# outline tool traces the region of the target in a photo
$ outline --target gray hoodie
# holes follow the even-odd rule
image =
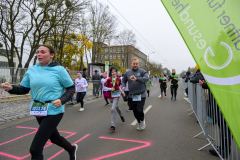
[[[122,87],[125,87],[127,82],[128,82],[129,94],[129,98],[132,98],[132,95],[142,94],[141,95],[142,98],[146,97],[146,90],[145,81],[146,83],[149,79],[149,77],[146,71],[140,68],[139,68],[136,70],[131,69],[127,71],[124,75],[124,76],[122,80]],[[130,77],[134,75],[137,79],[138,80],[134,81],[130,80]]]

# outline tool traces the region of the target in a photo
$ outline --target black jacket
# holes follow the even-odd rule
[[[62,103],[63,104],[64,104],[69,101],[75,92],[75,86],[74,84],[70,87],[66,88],[67,91],[60,97],[60,99]],[[13,85],[13,89],[7,92],[11,93],[9,94],[14,94],[21,95],[29,93],[30,89],[31,88],[22,87],[24,86],[17,86]],[[60,65],[58,62],[53,62],[47,66],[52,67]]]
[[[190,82],[195,83],[199,83],[199,79],[198,74],[200,72],[199,68],[196,72],[196,76],[191,79]]]
[[[100,84],[101,82],[100,83],[101,78],[99,74],[96,73],[92,76],[93,84]]]
[[[82,77],[86,79],[86,71],[83,71]]]

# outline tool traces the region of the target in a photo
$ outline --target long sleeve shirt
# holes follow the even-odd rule
[[[132,69],[127,71],[124,75],[123,79],[122,80],[122,87],[126,87],[126,83],[128,82],[129,94],[129,98],[132,98],[132,95],[136,95],[141,94],[142,99],[143,98],[146,97],[146,90],[145,81],[146,83],[149,79],[149,77],[146,71],[142,69],[138,68],[137,70]],[[129,78],[134,75],[137,79],[136,81],[133,81]]]
[[[102,78],[101,81],[101,85],[102,91],[108,91],[108,88],[105,86],[104,85],[106,82],[108,78],[106,77],[107,78]]]
[[[78,92],[86,92],[86,88],[88,85],[88,84],[85,78],[80,78],[82,79],[77,78],[75,81],[75,88],[77,91]],[[80,88],[81,85],[83,88]]]

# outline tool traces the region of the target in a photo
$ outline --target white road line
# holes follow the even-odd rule
[[[144,110],[144,114],[145,114],[151,109],[152,105],[150,105]],[[132,125],[136,125],[138,123],[136,119],[130,124]]]

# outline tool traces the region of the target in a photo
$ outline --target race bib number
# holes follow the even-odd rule
[[[33,102],[31,106],[30,115],[38,116],[42,117],[40,116],[47,116],[48,106],[49,104],[47,103],[43,104],[39,102]]]
[[[139,95],[132,95],[133,102],[134,101],[141,101],[141,94]]]
[[[113,98],[120,97],[120,92],[118,91],[112,91],[111,94],[112,99]]]

